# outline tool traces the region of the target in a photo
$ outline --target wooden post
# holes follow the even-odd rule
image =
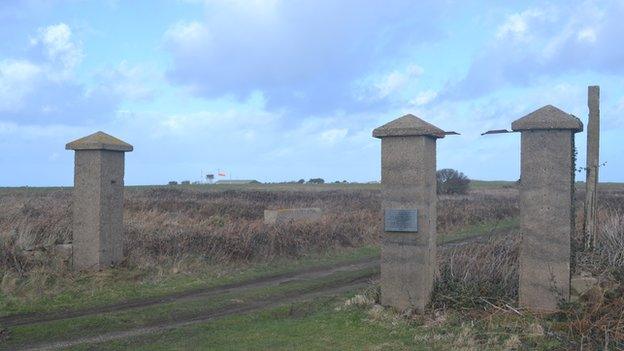
[[[584,228],[585,250],[591,250],[595,247],[596,235],[596,216],[597,190],[599,166],[600,115],[599,106],[599,97],[600,91],[599,86],[588,86],[588,100],[589,116],[587,130],[587,141],[586,182],[586,188]]]

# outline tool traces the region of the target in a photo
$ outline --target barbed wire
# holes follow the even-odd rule
[[[590,168],[586,167],[579,167],[575,169],[575,171],[581,173],[579,172],[586,171]],[[606,161],[602,163],[597,165],[597,168],[606,166],[607,162],[608,161]]]

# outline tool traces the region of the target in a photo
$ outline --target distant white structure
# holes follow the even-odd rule
[[[212,184],[214,180],[215,177],[214,174],[208,174],[207,173],[206,178],[207,183]]]
[[[254,180],[219,180],[214,183],[216,184],[237,184],[235,185],[250,184],[259,183],[258,181]]]

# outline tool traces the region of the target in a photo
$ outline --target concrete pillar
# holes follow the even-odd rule
[[[569,301],[570,289],[571,237],[574,222],[572,206],[574,187],[574,133],[582,131],[583,125],[579,119],[549,104],[512,123],[512,130],[521,132],[521,177],[520,200],[520,220],[522,239],[520,252],[519,293],[519,301],[520,305],[536,311],[546,312],[557,311],[559,301]]]
[[[102,132],[99,132],[66,144],[66,149],[75,151],[75,164],[73,202],[73,266],[75,270],[97,270],[105,268],[120,262],[123,258],[123,202],[124,180],[124,153],[134,150],[131,145]]]
[[[373,131],[373,137],[381,138],[382,206],[384,217],[384,228],[381,237],[381,301],[383,305],[394,307],[399,310],[411,308],[422,311],[429,302],[433,286],[436,258],[436,205],[437,201],[436,188],[436,139],[445,137],[444,131],[412,115],[406,115],[378,128]]]

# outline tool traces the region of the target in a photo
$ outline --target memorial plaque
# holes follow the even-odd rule
[[[386,209],[384,215],[384,230],[387,232],[418,232],[418,213],[417,209]]]

